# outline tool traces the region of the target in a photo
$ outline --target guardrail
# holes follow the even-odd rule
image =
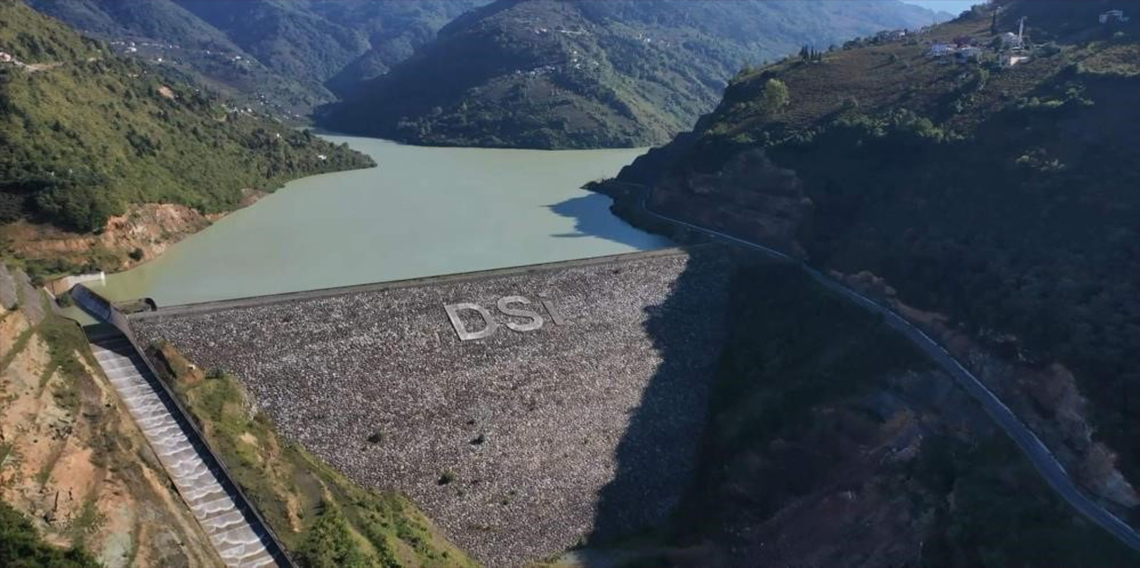
[[[295,564],[280,539],[235,481],[234,477],[199,428],[191,413],[184,407],[180,399],[166,383],[147,355],[145,349],[139,345],[125,315],[104,298],[80,283],[71,288],[71,296],[80,307],[99,320],[113,326],[126,338],[153,376],[161,391],[174,407],[174,419],[187,428],[195,438],[194,443],[205,450],[209,469],[219,473],[219,481],[235,502],[248,523],[262,536],[263,543],[280,568],[295,568]]]

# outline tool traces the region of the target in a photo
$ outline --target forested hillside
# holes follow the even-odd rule
[[[363,81],[387,71],[389,66],[409,56],[415,47],[434,38],[435,31],[462,12],[481,4],[483,0],[370,1],[340,0],[287,1],[283,0],[30,0],[33,7],[99,39],[118,42],[116,50],[176,68],[256,108],[299,118],[315,105],[333,100],[333,91],[348,91]]]
[[[289,179],[318,173],[373,165],[367,157],[280,124],[230,107],[225,101],[194,84],[177,82],[160,70],[131,59],[117,57],[102,43],[82,38],[67,27],[36,12],[20,2],[0,1],[0,49],[14,60],[0,64],[0,188],[0,225],[21,220],[50,224],[80,232],[101,230],[111,216],[124,214],[133,204],[174,202],[209,214],[231,210],[251,191],[271,191]]]
[[[1140,341],[1140,166],[1140,110],[1140,2],[1002,2],[997,12],[986,6],[918,37],[852,42],[832,52],[799,56],[735,77],[716,111],[688,133],[622,171],[619,181],[653,187],[652,208],[800,253],[814,265],[860,276],[887,300],[924,311],[907,312],[950,344],[1044,437],[1088,487],[1126,512],[1137,506],[1136,493],[1113,471],[1113,455],[1096,442],[1104,442],[1120,456],[1114,462],[1133,484],[1140,482],[1140,356],[1135,348]],[[1017,50],[1004,33],[1016,34],[1021,17],[1026,17],[1026,47]],[[1131,20],[1099,22],[1099,14],[1120,8]],[[936,43],[951,49],[945,56],[932,55]]]
[[[713,107],[726,81],[745,65],[799,50],[805,43],[823,47],[847,38],[887,28],[916,28],[933,22],[933,12],[896,2],[620,1],[561,2],[504,0],[465,14],[441,30],[438,38],[389,73],[366,84],[345,102],[328,110],[321,119],[332,128],[425,144],[536,147],[541,148],[633,146],[662,143]]]
[[[732,312],[713,387],[695,479],[666,526],[617,542],[590,542],[585,558],[624,558],[624,566],[732,568],[742,566],[948,567],[1068,566],[1109,567],[1135,565],[1140,556],[1076,513],[1054,493],[991,419],[910,343],[875,316],[823,288],[795,266],[773,263],[743,267],[730,277]]]

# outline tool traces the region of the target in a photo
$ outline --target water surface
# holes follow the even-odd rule
[[[609,212],[610,198],[579,189],[587,181],[612,176],[645,150],[641,149],[555,151],[414,147],[371,138],[324,136],[335,143],[344,142],[376,159],[376,168],[315,176],[291,182],[251,207],[233,213],[207,229],[171,247],[164,255],[131,270],[109,276],[106,285],[93,288],[115,300],[151,297],[161,306],[349,285],[606,255],[668,246],[667,240],[636,230]]]

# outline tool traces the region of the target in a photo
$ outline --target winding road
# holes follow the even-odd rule
[[[716,239],[721,239],[759,252],[767,256],[797,264],[814,279],[827,288],[875,313],[882,315],[888,325],[901,333],[930,357],[978,402],[1003,431],[1014,441],[1055,492],[1086,518],[1103,528],[1128,547],[1140,552],[1140,535],[1129,525],[1087,496],[1079,489],[1064,467],[1044,444],[997,396],[935,340],[892,310],[864,296],[791,256],[768,247],[718,231],[696,225],[658,213],[649,208],[648,201],[653,189],[647,187],[639,203],[640,210],[657,219],[693,230]]]

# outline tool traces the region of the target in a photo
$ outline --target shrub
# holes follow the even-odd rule
[[[770,116],[776,114],[790,103],[790,96],[786,84],[779,80],[774,78],[769,80],[765,83],[761,103],[763,112]]]
[[[9,566],[25,568],[86,568],[102,566],[99,562],[87,552],[78,547],[58,548],[43,541],[37,533],[34,526],[23,514],[6,503],[0,501],[0,566]]]
[[[367,437],[367,441],[372,444],[379,444],[383,442],[384,438],[384,434],[381,429],[377,429]]]

